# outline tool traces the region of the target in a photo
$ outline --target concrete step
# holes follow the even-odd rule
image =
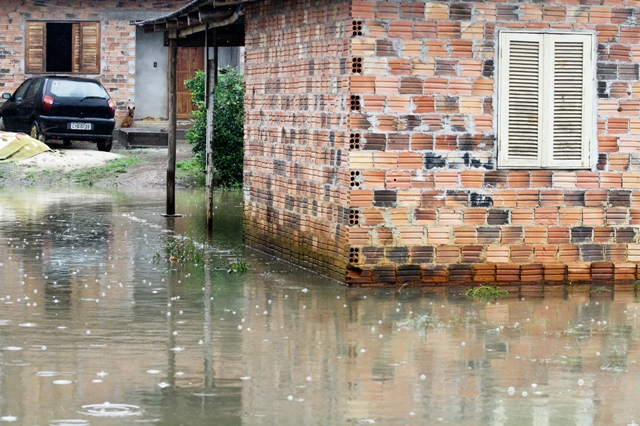
[[[125,128],[116,128],[114,131],[114,140],[121,146],[127,148],[162,147],[168,146],[168,122],[165,120],[138,120],[133,123],[131,127]],[[186,133],[193,125],[193,120],[178,120],[177,125],[176,137],[178,141],[182,141],[186,140]]]

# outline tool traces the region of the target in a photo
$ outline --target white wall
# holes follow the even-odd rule
[[[168,50],[164,45],[164,33],[160,32],[154,33],[144,33],[139,26],[136,31],[136,60],[135,119],[140,120],[146,117],[167,119],[167,101],[168,97],[167,84]]]

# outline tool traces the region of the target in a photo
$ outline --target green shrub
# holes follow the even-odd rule
[[[213,165],[217,181],[215,186],[232,187],[242,186],[244,122],[244,90],[243,75],[233,68],[227,67],[219,71],[218,83],[215,89]],[[193,144],[193,151],[200,163],[204,172],[206,161],[206,119],[205,98],[205,73],[199,70],[194,78],[185,81],[185,85],[192,95],[192,101],[198,109],[192,113],[195,119],[195,124],[187,133],[187,141]]]

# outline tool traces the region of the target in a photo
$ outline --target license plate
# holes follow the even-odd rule
[[[70,125],[70,129],[73,130],[92,130],[92,123],[85,123],[75,122],[71,122]]]

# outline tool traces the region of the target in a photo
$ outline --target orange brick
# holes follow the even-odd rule
[[[534,247],[534,261],[541,263],[553,263],[557,261],[557,254],[558,250],[557,246],[553,245],[539,245]]]
[[[538,244],[547,242],[547,228],[543,226],[534,226],[530,227],[524,227],[524,242],[527,244]]]
[[[410,39],[413,37],[412,22],[410,21],[392,21],[388,22],[389,30],[389,37],[396,38],[406,39]]]
[[[477,242],[476,227],[455,227],[453,230],[454,244],[476,244]]]

